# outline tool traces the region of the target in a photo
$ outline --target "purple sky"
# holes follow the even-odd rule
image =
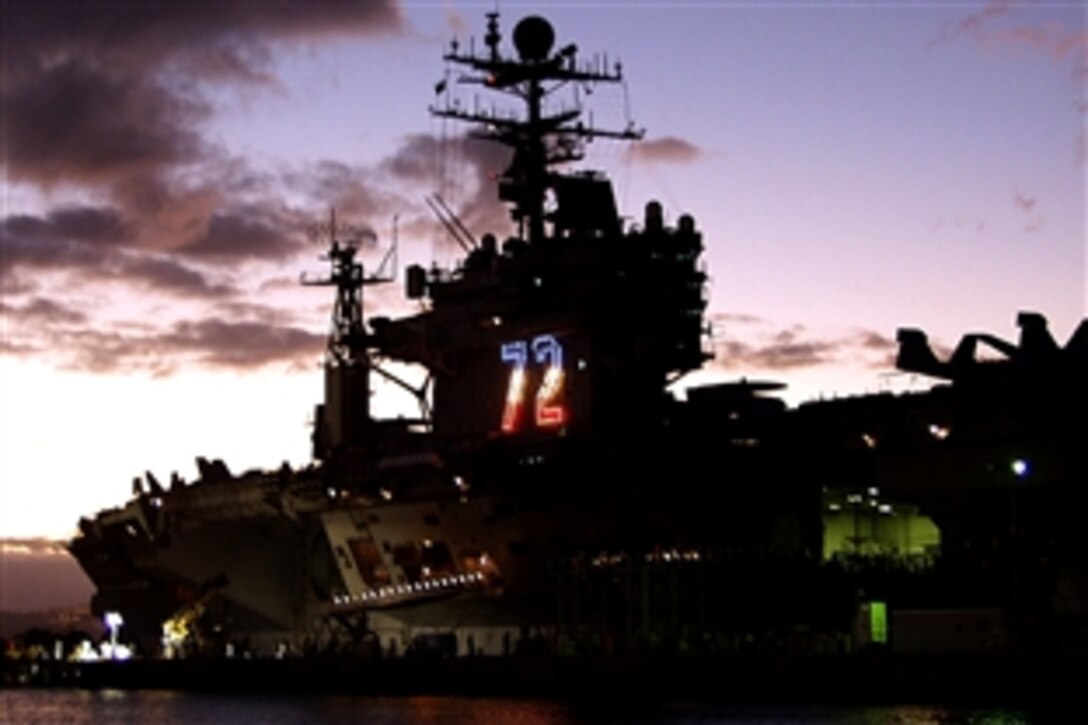
[[[381,239],[367,260],[376,261],[398,216],[403,260],[453,262],[455,250],[423,205],[423,195],[439,189],[474,230],[507,231],[487,179],[504,163],[501,149],[459,141],[460,128],[427,117],[447,42],[482,35],[485,4],[374,2],[9,2],[4,4],[3,207],[0,222],[0,537],[66,537],[81,514],[125,501],[133,475],[193,474],[193,456],[222,457],[237,470],[307,460],[309,408],[320,398],[319,364],[330,300],[327,290],[298,289],[299,272],[321,270],[305,230],[335,206],[343,218],[373,227]],[[705,235],[717,359],[693,380],[770,376],[790,383],[789,400],[916,386],[922,382],[889,373],[895,329],[904,324],[924,327],[945,347],[970,330],[1014,337],[1017,310],[1038,309],[1063,343],[1085,312],[1086,24],[1082,2],[876,3],[625,3],[500,4],[507,36],[518,18],[535,11],[553,20],[560,43],[577,42],[584,60],[599,52],[623,61],[629,89],[605,88],[583,98],[599,126],[623,126],[629,118],[649,132],[638,146],[595,141],[585,164],[611,173],[623,214],[637,219],[646,200],[661,199],[669,220],[690,211]],[[409,310],[397,284],[370,296],[371,307],[395,313]],[[392,391],[377,396],[388,410],[397,404]]]

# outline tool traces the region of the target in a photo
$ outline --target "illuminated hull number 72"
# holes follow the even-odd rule
[[[543,428],[562,426],[566,421],[566,411],[561,401],[565,373],[563,368],[562,347],[553,335],[538,335],[529,344],[525,341],[516,341],[503,344],[501,348],[501,360],[512,365],[501,423],[501,430],[505,433],[512,433],[521,428],[526,402],[527,368],[530,362],[543,367],[544,371],[533,401],[535,426]]]

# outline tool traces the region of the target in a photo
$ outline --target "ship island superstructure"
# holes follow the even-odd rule
[[[672,226],[660,202],[649,201],[637,225],[621,219],[609,180],[596,172],[558,170],[581,158],[584,144],[596,138],[638,140],[638,129],[606,130],[585,124],[579,104],[558,107],[547,100],[559,87],[620,82],[622,68],[580,63],[574,44],[556,50],[553,26],[535,15],[515,25],[510,55],[493,12],[481,54],[451,44],[445,61],[466,70],[459,81],[521,102],[524,115],[481,112],[447,101],[431,109],[436,116],[465,122],[512,151],[497,186],[518,232],[507,239],[469,232],[453,214],[445,221],[467,252],[456,269],[407,267],[404,292],[422,311],[402,318],[363,317],[364,288],[390,279],[383,271],[365,274],[352,233],[332,218],[326,228],[328,278],[304,281],[336,289],[333,323],[324,363],[325,399],[316,409],[311,466],[233,475],[221,461],[198,460],[199,480],[162,485],[150,473],[135,482],[130,503],[83,520],[70,548],[96,585],[95,612],[119,611],[144,652],[180,653],[238,647],[257,652],[404,650],[419,632],[456,634],[458,651],[510,651],[510,637],[587,648],[728,647],[784,632],[850,633],[859,606],[876,597],[914,608],[957,606],[1002,613],[1002,633],[1045,619],[1053,627],[1085,626],[1086,601],[1068,593],[1086,585],[1086,541],[1073,511],[1083,511],[1085,371],[1087,329],[1083,322],[1066,346],[1057,346],[1040,315],[1022,314],[1020,344],[971,334],[947,363],[936,359],[919,330],[900,331],[900,368],[952,381],[925,394],[868,396],[786,408],[772,384],[746,380],[692,388],[679,400],[669,387],[709,359],[702,235],[693,216],[682,212]],[[373,376],[383,376],[417,395],[418,417],[377,419],[369,407]],[[382,366],[383,359],[422,366],[425,384],[410,384]],[[1006,356],[1000,364],[975,361],[979,341]]]

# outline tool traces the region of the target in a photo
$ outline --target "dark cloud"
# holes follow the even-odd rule
[[[84,369],[113,371],[139,368],[166,373],[180,362],[246,369],[274,363],[310,362],[323,348],[325,336],[294,325],[294,316],[240,301],[231,279],[243,262],[280,261],[296,253],[305,241],[307,225],[322,218],[310,208],[295,208],[285,198],[305,207],[316,199],[358,223],[391,217],[405,209],[418,210],[420,198],[435,187],[424,166],[427,153],[442,149],[438,141],[428,137],[413,137],[378,168],[324,161],[304,173],[259,172],[208,137],[206,127],[215,111],[219,92],[277,87],[279,80],[271,75],[275,55],[288,45],[399,31],[403,24],[398,4],[394,0],[322,0],[257,4],[251,0],[159,0],[153,3],[10,1],[6,4],[0,113],[6,179],[51,193],[41,198],[81,199],[81,203],[18,211],[0,220],[0,284],[5,294],[4,321],[10,321],[0,353],[68,357],[67,364]],[[476,141],[455,140],[450,148],[460,167],[449,172],[465,195],[449,195],[468,225],[488,225],[506,212],[494,201],[492,174],[502,170],[510,156],[505,148]],[[215,315],[177,322],[177,315],[145,320],[145,325],[97,320],[92,310],[74,306],[71,294],[100,284],[140,294],[142,307],[169,310],[170,301],[214,304]],[[401,229],[421,219],[405,211]]]
[[[72,3],[15,1],[6,3],[2,69],[5,80],[0,95],[2,162],[9,180],[40,187],[87,187],[99,198],[108,198],[133,229],[125,241],[133,246],[160,250],[192,245],[194,253],[237,259],[247,255],[281,257],[289,246],[284,237],[239,210],[243,195],[269,191],[240,159],[232,159],[202,135],[213,108],[207,91],[215,84],[246,85],[278,83],[269,73],[273,56],[285,44],[399,31],[402,19],[395,0],[350,0],[257,3],[246,0],[195,3],[183,0],[131,3],[95,1]]]
[[[0,228],[0,278],[12,276],[21,271],[40,272],[92,270],[101,268],[105,259],[113,255],[112,251],[98,249],[92,245],[68,239],[50,237],[45,231],[48,227],[40,223],[39,218],[21,217],[13,220],[9,218]]]
[[[679,138],[670,136],[657,139],[631,143],[624,152],[627,158],[633,161],[645,163],[689,163],[698,160],[703,154],[702,150],[689,142]]]
[[[125,255],[118,258],[116,262],[100,276],[105,279],[121,281],[180,296],[202,298],[216,298],[227,297],[237,293],[230,285],[212,282],[206,275],[170,258],[141,255]]]
[[[203,144],[193,127],[208,111],[198,100],[169,91],[163,85],[145,77],[126,77],[98,69],[74,59],[61,64],[43,68],[30,83],[14,84],[3,97],[7,154],[4,163],[12,179],[50,186],[60,183],[90,183],[111,182],[120,177],[158,172],[167,167],[196,160],[203,154]]]
[[[106,59],[113,63],[133,66],[161,64],[174,57],[201,58],[222,49],[256,46],[267,40],[302,41],[332,36],[347,37],[368,33],[394,31],[402,25],[398,4],[392,0],[301,0],[261,3],[250,0],[218,0],[214,2],[192,2],[188,0],[157,0],[153,2],[124,2],[93,0],[75,3],[44,0],[9,0],[6,18],[12,60],[34,54],[53,55],[65,53]]]
[[[458,138],[448,142],[428,134],[414,134],[406,137],[401,147],[395,151],[392,155],[382,162],[382,168],[395,177],[414,182],[432,180],[440,174],[443,157],[450,158],[464,148],[464,138]]]
[[[76,241],[97,244],[118,244],[132,237],[132,230],[122,219],[118,210],[110,207],[75,206],[62,206],[53,209],[43,216],[25,215],[12,215],[0,222],[0,238],[16,237],[33,242]]]
[[[251,206],[215,213],[209,218],[203,232],[190,242],[176,250],[184,254],[215,259],[237,260],[249,258],[271,259],[289,256],[298,251],[303,240],[297,221],[288,219],[279,211],[260,206]]]
[[[5,274],[3,263],[4,249],[0,246],[0,297],[12,298],[30,294],[38,290],[38,283],[34,281],[18,275],[12,272]]]
[[[407,136],[400,148],[380,164],[379,169],[398,181],[433,191],[435,187],[457,214],[468,229],[477,234],[489,231],[503,236],[512,228],[508,210],[498,199],[496,191],[497,178],[510,166],[512,150],[504,144],[464,135],[443,139],[426,133]],[[433,233],[435,222],[433,217],[420,216],[405,221],[409,230],[421,235]]]
[[[309,365],[318,359],[325,344],[325,336],[288,324],[280,324],[275,321],[276,315],[268,313],[265,321],[226,321],[216,318],[180,321],[162,329],[123,323],[104,328],[78,327],[49,329],[35,328],[30,332],[16,329],[16,334],[26,334],[27,339],[10,339],[10,349],[0,349],[14,355],[46,354],[57,360],[62,367],[100,373],[147,371],[160,375],[169,375],[180,366],[190,364],[235,370],[254,369],[269,365],[285,364],[291,367]]]
[[[65,224],[57,222],[54,214],[46,217],[21,216],[7,218],[0,226],[0,279],[18,279],[19,273],[65,273],[74,275],[82,281],[106,281],[188,297],[222,297],[234,293],[229,287],[212,281],[204,274],[176,260],[166,256],[138,253],[86,241],[87,237],[98,241],[103,235],[84,235],[84,241],[64,231]],[[84,211],[68,216],[62,211],[59,217],[70,219],[85,216]],[[100,218],[89,226],[101,233]],[[88,217],[96,217],[97,213],[90,213]]]
[[[257,367],[273,363],[297,361],[301,358],[315,359],[324,347],[326,337],[299,328],[254,322],[225,322],[213,319],[196,322],[181,322],[171,331],[152,342],[163,349],[196,355],[200,361],[217,367],[244,368]]]
[[[302,173],[285,174],[284,180],[289,187],[301,190],[327,207],[336,210],[337,214],[347,223],[357,224],[389,217],[407,207],[418,207],[418,201],[408,202],[385,189],[375,181],[373,170],[336,161],[325,160],[309,167]]]
[[[0,301],[0,314],[19,323],[49,326],[57,324],[69,325],[85,323],[87,319],[86,314],[45,298],[35,298],[21,306],[14,306]]]

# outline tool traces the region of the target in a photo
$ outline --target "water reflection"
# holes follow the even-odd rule
[[[967,723],[981,725],[1023,725],[1051,720],[1043,714],[1009,709],[962,708],[914,705],[871,707],[784,705],[717,705],[701,703],[580,702],[572,703],[541,700],[514,700],[493,698],[328,696],[322,697],[199,694],[158,691],[35,689],[0,690],[0,721],[16,723],[64,723],[68,725],[111,723],[227,723],[248,722],[282,725],[301,723],[365,723],[372,725],[411,723],[440,723],[450,725],[465,723],[502,723],[506,725],[566,725],[576,723],[837,723],[862,725]]]

